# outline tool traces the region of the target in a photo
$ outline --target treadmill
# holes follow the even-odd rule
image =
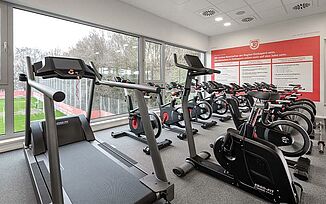
[[[24,152],[32,180],[38,203],[52,203],[56,204],[67,203],[117,203],[121,204],[134,203],[152,203],[158,200],[163,199],[169,202],[174,198],[174,185],[168,182],[148,114],[148,109],[145,102],[143,91],[154,93],[160,92],[159,88],[136,84],[131,84],[102,80],[93,63],[86,65],[83,60],[74,58],[54,57],[45,57],[44,62],[31,63],[31,59],[27,56],[27,74],[20,74],[20,80],[26,82],[26,111]],[[131,89],[135,90],[138,103],[150,151],[154,171],[147,174],[138,163],[113,147],[96,139],[90,125],[91,114],[95,85],[101,85]],[[67,80],[78,80],[82,78],[91,79],[90,94],[86,115],[64,117],[59,119],[55,119],[54,102],[61,102],[66,98],[64,93],[35,81],[35,76],[45,79],[56,78]],[[42,93],[44,98],[45,121],[31,122],[31,107],[32,87]]]

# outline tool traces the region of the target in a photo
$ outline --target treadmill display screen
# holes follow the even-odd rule
[[[204,67],[200,60],[197,56],[187,55],[186,54],[185,59],[189,66],[196,68],[204,68]]]
[[[81,71],[83,70],[79,60],[75,59],[61,58],[52,58],[55,69],[60,70],[68,70],[72,69],[77,71]]]

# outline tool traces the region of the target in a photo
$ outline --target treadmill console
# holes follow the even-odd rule
[[[86,65],[84,61],[80,59],[75,58],[53,57],[45,57],[44,66],[42,61],[38,62],[33,65],[35,74],[36,76],[40,76],[45,79],[50,78],[71,79],[75,79],[88,78],[95,79],[95,75],[94,71],[90,66]]]
[[[187,53],[184,57],[185,60],[190,67],[199,68],[205,68],[199,58],[199,57],[192,55],[188,55]]]

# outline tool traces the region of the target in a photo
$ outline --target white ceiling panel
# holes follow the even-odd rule
[[[254,10],[258,12],[259,11],[264,11],[269,9],[278,8],[276,7],[281,7],[283,6],[281,1],[279,0],[267,0],[254,4],[251,5],[251,6]]]
[[[246,2],[243,0],[226,0],[220,3],[216,4],[213,4],[222,11],[225,12],[227,12],[237,9],[247,6]]]
[[[186,11],[194,12],[199,10],[202,9],[210,7],[213,7],[208,1],[204,0],[190,0],[181,5],[178,5],[179,9],[180,9],[180,8],[185,10]],[[158,3],[158,6],[160,6],[160,3]],[[151,0],[154,1],[158,1],[156,0]],[[160,1],[158,2],[162,2],[164,1]]]
[[[318,13],[326,12],[326,0],[163,0],[119,0],[126,3],[169,20],[186,27],[209,36],[211,36],[266,24]],[[206,18],[199,14],[199,12],[210,8],[214,9],[218,12],[214,16]],[[305,9],[293,10],[293,7],[300,2],[303,3],[311,3],[310,7]],[[254,17],[254,20],[246,23],[242,22],[242,18]],[[223,17],[223,21],[217,22],[214,19],[219,16]],[[231,26],[226,27],[222,25],[226,22],[231,22]],[[242,15],[236,13],[240,11],[245,11]]]
[[[299,0],[282,0],[284,4],[290,4],[301,1]]]
[[[226,0],[206,0],[209,2],[214,5],[216,5],[222,3],[224,1],[228,1]]]
[[[170,0],[173,2],[177,4],[178,5],[180,5],[190,1],[191,0]]]
[[[267,18],[269,19],[275,17],[279,18],[280,17],[282,18],[286,16],[287,14],[284,8],[285,7],[276,7],[278,8],[274,8],[265,10],[257,11],[257,12],[262,19],[266,19]]]
[[[259,3],[264,1],[268,1],[266,0],[244,0],[249,4],[254,4]]]

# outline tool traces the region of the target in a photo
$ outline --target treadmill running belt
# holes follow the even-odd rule
[[[146,203],[151,203],[155,201],[155,194],[148,188],[141,183],[138,178],[134,176],[113,161],[98,150],[88,142],[85,141],[63,146],[59,148],[62,171],[63,186],[69,197],[73,203],[86,203],[109,204]]]

